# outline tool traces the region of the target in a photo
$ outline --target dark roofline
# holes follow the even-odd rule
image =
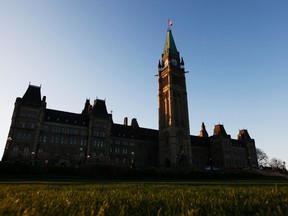
[[[146,128],[129,126],[127,125],[118,124],[114,123],[111,128],[111,137],[122,137],[134,139],[151,140],[153,140],[158,141],[159,133],[159,131],[158,130]]]
[[[51,122],[63,124],[72,125],[84,126],[88,126],[88,122],[89,122],[88,118],[86,118],[81,114],[79,114],[63,111],[48,109],[46,109],[45,111],[45,115],[44,120],[47,122]]]

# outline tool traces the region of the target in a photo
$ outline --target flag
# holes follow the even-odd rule
[[[173,22],[169,19],[168,20],[168,24],[169,26],[173,26]]]

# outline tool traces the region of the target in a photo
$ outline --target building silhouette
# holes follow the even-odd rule
[[[213,135],[209,136],[203,122],[199,135],[190,135],[187,92],[186,86],[184,60],[180,57],[171,30],[168,29],[163,53],[158,65],[158,92],[159,130],[140,127],[136,119],[132,119],[128,125],[128,118],[124,118],[123,124],[118,124],[113,122],[112,114],[107,112],[105,100],[95,99],[91,105],[90,99],[86,99],[82,113],[73,113],[46,108],[46,97],[41,97],[41,87],[28,84],[28,88],[23,96],[16,99],[9,133],[2,160],[11,162],[18,161],[36,166],[75,166],[91,164],[109,164],[117,166],[135,167],[183,167],[197,170],[210,169],[221,169],[250,168],[257,167],[257,159],[254,139],[251,138],[247,130],[239,130],[238,139],[233,139],[227,134],[223,125],[215,125]]]

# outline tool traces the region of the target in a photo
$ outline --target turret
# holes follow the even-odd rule
[[[84,109],[82,111],[82,115],[88,115],[90,112],[91,107],[90,103],[90,99],[86,99],[85,106],[84,104]]]
[[[184,69],[184,62],[183,57],[181,57],[180,68],[183,69]]]
[[[238,139],[239,140],[251,140],[251,138],[247,130],[245,129],[241,129],[243,130],[239,130]]]
[[[213,133],[214,136],[218,135],[227,136],[227,134],[223,125],[219,124],[217,125],[215,125],[214,130],[214,135]]]
[[[159,73],[162,69],[162,65],[159,59],[158,67],[158,71]]]
[[[131,121],[131,125],[135,130],[135,128],[139,128],[139,125],[136,118],[133,118]]]

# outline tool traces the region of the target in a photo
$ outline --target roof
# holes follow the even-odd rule
[[[93,113],[95,117],[106,118],[108,118],[109,117],[106,106],[105,100],[96,99],[94,102],[92,109]]]
[[[45,115],[44,120],[47,122],[51,122],[65,124],[71,125],[86,126],[88,125],[88,119],[83,116],[82,114],[78,114],[62,111],[54,110],[50,109],[46,109],[45,111]]]
[[[214,136],[218,135],[227,136],[227,134],[223,125],[219,124],[217,125],[215,125],[214,130],[214,135],[213,133]]]
[[[238,139],[243,140],[243,139],[250,140],[251,140],[251,138],[248,132],[248,130],[244,129],[240,130],[239,129]]]
[[[148,140],[153,141],[153,140],[158,142],[159,133],[158,130],[130,126],[117,124],[113,124],[111,128],[111,137],[122,137],[134,139]]]
[[[178,53],[174,40],[172,33],[170,29],[168,29],[167,32],[166,36],[166,40],[163,53],[164,55],[170,53],[168,52],[176,54]]]
[[[29,85],[29,86],[22,98],[22,102],[30,103],[40,105],[41,103],[41,87],[36,86],[32,85]]]
[[[208,147],[210,143],[209,137],[202,137],[198,136],[190,135],[190,141],[192,146],[195,146]]]

